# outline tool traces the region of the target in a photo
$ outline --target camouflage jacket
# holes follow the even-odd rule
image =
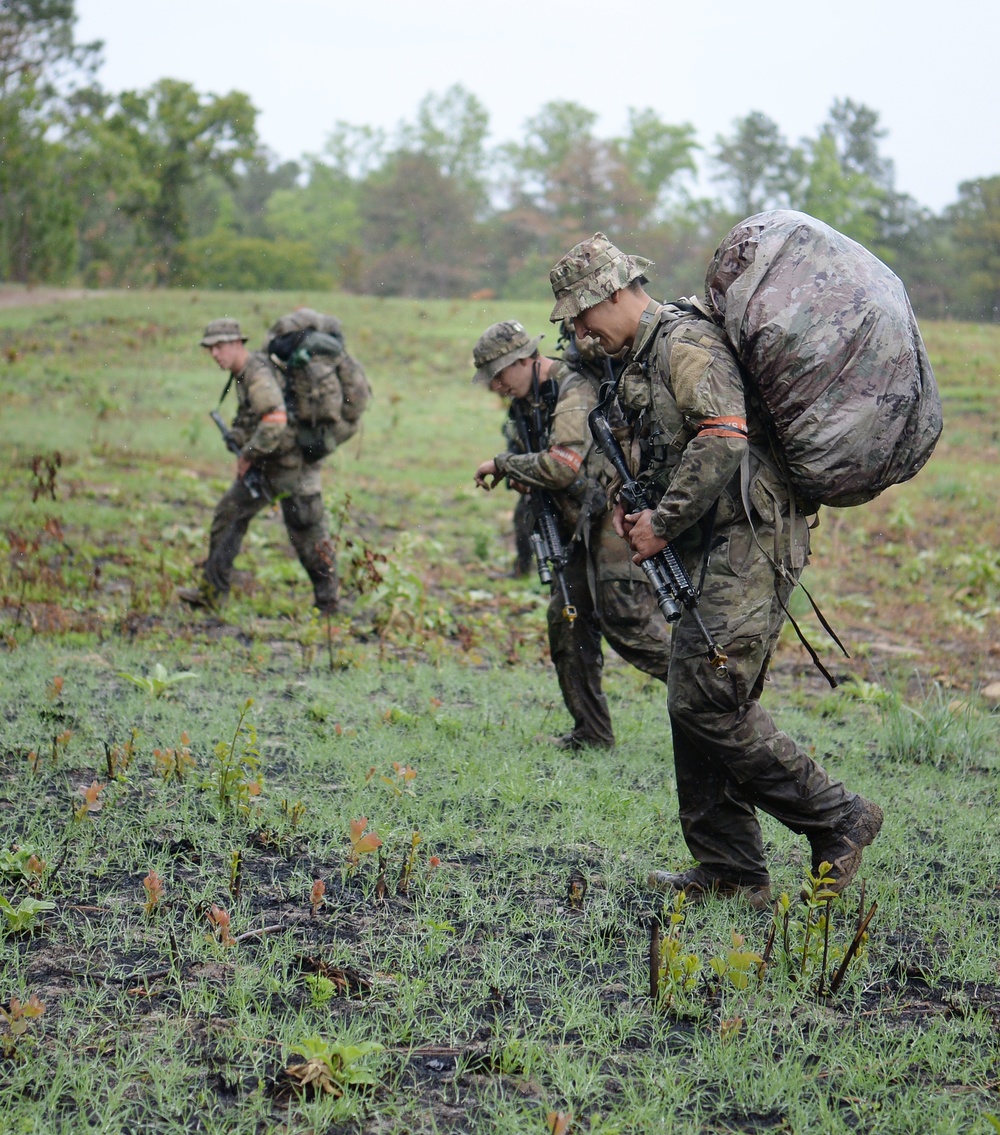
[[[235,389],[238,401],[237,412],[232,425],[233,436],[241,448],[241,456],[253,462],[285,457],[296,449],[294,430],[290,427],[281,382],[268,358],[263,353],[255,352],[250,354],[242,372],[235,376]]]
[[[610,466],[594,445],[587,420],[588,415],[598,402],[599,382],[594,376],[571,368],[559,360],[547,375],[559,385],[558,397],[552,412],[547,437],[543,442],[547,447],[533,453],[525,453],[520,445],[514,446],[518,451],[498,455],[495,460],[499,472],[530,487],[546,489],[552,492],[566,520],[575,525],[584,501],[596,513],[605,502],[605,489],[613,474]],[[530,403],[524,408],[530,416]]]
[[[653,302],[646,309],[619,381],[619,399],[635,420],[633,449],[639,448],[639,477],[657,504],[651,526],[655,534],[671,542],[695,527],[716,501],[720,502],[713,522],[719,527],[743,520],[746,514],[741,495],[740,464],[750,444],[751,467],[748,487],[753,510],[765,523],[774,520],[775,510],[787,510],[788,492],[781,477],[768,460],[769,440],[760,412],[747,399],[739,365],[722,328],[706,316]]]

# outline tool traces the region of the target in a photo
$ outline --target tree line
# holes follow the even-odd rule
[[[666,297],[697,290],[716,242],[736,220],[764,208],[787,207],[809,212],[871,248],[903,278],[919,313],[932,317],[1000,320],[1000,175],[961,183],[956,201],[937,215],[897,189],[877,111],[848,98],[836,100],[815,135],[792,144],[768,116],[752,110],[702,149],[691,124],[669,124],[652,108],[633,108],[621,135],[601,136],[596,113],[572,101],[550,101],[525,123],[521,141],[490,146],[488,113],[476,96],[460,86],[425,96],[413,119],[392,132],[338,121],[320,153],[282,163],[263,146],[256,132],[256,111],[246,93],[208,94],[168,77],[143,90],[105,92],[95,78],[103,45],[76,42],[74,0],[4,0],[0,26],[0,281],[82,283],[94,287],[160,285],[268,289],[328,287],[378,295],[545,297],[548,268],[568,246],[597,229],[656,261],[657,289]],[[703,167],[716,191],[711,197],[695,190]]]

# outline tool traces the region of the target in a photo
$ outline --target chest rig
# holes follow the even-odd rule
[[[640,344],[619,376],[617,388],[618,399],[631,429],[632,449],[629,457],[635,473],[660,494],[669,482],[691,433],[663,376],[654,369],[652,355],[660,335],[669,332],[669,326],[701,315],[694,303],[679,301],[648,309],[641,314],[636,337]]]

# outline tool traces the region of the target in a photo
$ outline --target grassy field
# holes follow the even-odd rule
[[[541,586],[510,576],[512,494],[474,491],[473,469],[500,448],[500,402],[471,384],[471,343],[490,321],[513,317],[545,330],[545,306],[379,300],[344,296],[129,293],[0,307],[0,681],[0,1132],[428,1133],[433,1132],[992,1132],[1000,1115],[1000,951],[998,947],[1000,626],[1000,328],[938,323],[924,330],[945,398],[946,435],[925,471],[865,508],[823,514],[807,582],[854,656],[842,660],[812,635],[844,684],[829,692],[791,636],[781,645],[766,700],[783,725],[853,787],[886,806],[886,825],[824,943],[822,904],[762,915],[728,902],[676,914],[642,886],[650,867],[687,865],[676,809],[662,686],[610,657],[604,672],[619,743],[613,753],[558,755],[544,739],[568,726],[547,654]],[[204,618],[175,604],[174,587],[196,580],[212,507],[232,469],[208,416],[225,380],[196,345],[202,325],[223,313],[242,319],[255,345],[272,319],[301,302],[338,313],[376,391],[361,433],[329,462],[325,481],[348,605],[329,625],[309,611],[310,590],[275,514],[257,518],[239,562],[239,585],[223,618]],[[809,867],[807,844],[764,817],[775,888],[796,897]],[[830,979],[873,903],[867,938],[833,993]],[[658,995],[650,997],[650,934],[660,924]]]

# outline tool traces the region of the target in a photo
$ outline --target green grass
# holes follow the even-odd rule
[[[12,867],[0,876],[0,895],[55,902],[28,933],[0,933],[0,1004],[37,995],[46,1011],[0,1053],[0,1132],[28,1132],[545,1132],[547,1112],[573,1112],[573,1131],[985,1132],[1000,1109],[1000,977],[997,970],[998,719],[978,689],[996,678],[996,436],[986,411],[997,391],[998,329],[933,325],[926,336],[946,397],[950,433],[925,473],[865,509],[823,515],[811,587],[857,653],[846,688],[825,693],[792,643],[780,651],[766,701],[786,729],[851,786],[886,805],[886,828],[865,857],[866,901],[878,903],[865,955],[832,998],[774,966],[744,991],[705,978],[669,1009],[648,1000],[649,921],[669,915],[642,885],[649,868],[687,865],[677,820],[663,687],[610,657],[605,678],[619,742],[613,753],[564,755],[538,739],[567,725],[546,650],[539,585],[508,578],[510,494],[473,492],[472,470],[499,447],[500,405],[470,384],[470,345],[486,323],[513,316],[541,329],[543,306],[153,293],[0,311],[3,467],[0,578],[0,839],[46,861],[40,875]],[[213,501],[225,486],[230,464],[206,417],[223,383],[196,345],[202,324],[219,313],[241,317],[253,337],[298,301],[338,312],[376,390],[362,433],[331,461],[326,484],[352,609],[328,625],[309,616],[309,590],[276,518],[258,518],[239,563],[242,585],[221,623],[177,608],[172,588],[194,577]],[[378,1083],[319,1098],[294,1092],[283,1071],[313,1035],[333,1044],[381,1044],[360,1062]],[[744,934],[747,949],[764,952],[771,917],[723,903],[689,911],[679,935],[704,964]],[[264,787],[241,808],[220,801],[214,747],[230,740],[249,696]],[[797,895],[809,862],[805,842],[764,817],[775,888]],[[350,822],[363,816],[385,842],[378,851],[350,866]],[[32,457],[60,450],[54,496],[33,499]],[[153,750],[180,749],[185,733],[195,766],[165,781]],[[232,935],[265,932],[223,947],[205,915],[215,904],[230,913]],[[106,754],[136,738],[130,767],[109,779]],[[143,880],[152,869],[164,880],[163,899],[148,915]],[[365,579],[365,552],[383,554],[381,585]],[[566,898],[572,872],[587,882],[582,911]],[[405,895],[396,890],[417,830],[420,834]],[[101,808],[74,819],[95,779]],[[310,913],[314,879],[326,883],[323,905]],[[156,667],[197,676],[163,685]],[[846,920],[834,929],[835,946],[851,938]],[[401,782],[393,762],[417,772]]]

